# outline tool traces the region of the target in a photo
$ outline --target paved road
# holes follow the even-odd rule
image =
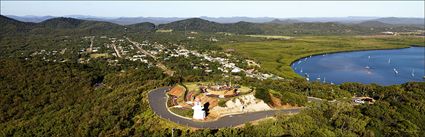
[[[321,102],[324,100],[319,98],[313,97],[307,97],[308,102],[317,102],[315,103]]]
[[[119,52],[119,51],[116,46],[114,41],[112,44],[112,46],[116,53],[119,58],[123,58],[122,57]]]
[[[130,42],[135,46],[136,46],[136,48],[144,54],[151,57],[156,61],[158,58],[154,56],[145,50],[141,48],[140,43],[133,41],[127,37],[125,38]],[[163,64],[161,62],[157,62],[156,66],[157,66],[163,70],[167,75],[172,76],[173,76],[174,73],[175,72],[169,69]]]
[[[177,116],[168,111],[166,104],[167,101],[166,92],[171,88],[167,87],[161,87],[151,91],[148,95],[149,103],[154,112],[162,118],[167,119],[176,123],[192,127],[199,128],[209,128],[214,129],[226,127],[231,127],[243,124],[247,122],[256,120],[270,116],[280,113],[287,114],[296,113],[300,112],[301,108],[294,109],[278,110],[273,110],[257,112],[253,112],[241,114],[231,115],[225,116],[215,121],[205,122],[197,122]]]
[[[138,48],[139,50],[140,51],[146,55],[151,57],[155,60],[157,60],[157,57],[154,56],[145,50],[141,48],[140,43],[130,40],[127,36],[126,38],[127,40],[135,46],[136,46],[137,50]]]

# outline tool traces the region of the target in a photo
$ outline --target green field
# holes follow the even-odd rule
[[[101,58],[102,57],[107,58],[112,57],[107,53],[99,53],[101,54],[97,53],[99,54],[90,54],[90,57],[93,58]]]
[[[402,48],[408,47],[410,45],[417,45],[424,46],[425,41],[424,37],[380,37],[366,36],[362,37],[358,36],[308,36],[304,37],[298,37],[288,40],[280,40],[256,42],[247,42],[222,45],[224,49],[232,48],[239,54],[247,58],[253,59],[260,63],[263,70],[269,72],[279,75],[286,78],[300,77],[290,68],[291,63],[298,59],[312,55],[335,52],[347,51],[364,50],[379,49]]]
[[[293,38],[289,36],[285,36],[273,35],[247,35],[245,36],[254,37],[260,38],[273,39],[290,39]]]
[[[170,112],[171,111],[176,114],[181,116],[191,118],[193,115],[193,110],[188,108],[170,108]]]

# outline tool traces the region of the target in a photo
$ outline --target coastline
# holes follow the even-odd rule
[[[329,52],[323,53],[317,53],[305,56],[302,57],[295,60],[291,62],[289,66],[291,66],[295,63],[303,59],[307,58],[311,56],[311,57],[324,55],[328,54],[343,53],[353,52],[370,51],[387,50],[392,50],[405,49],[413,47],[424,47],[425,49],[425,46],[415,45],[411,45],[409,46],[404,47],[388,48],[384,48],[380,49],[382,48],[372,49],[364,49],[352,50],[336,51]]]
[[[312,57],[316,57],[320,56],[342,53],[355,53],[369,51],[383,51],[383,52],[395,50],[399,50],[415,48],[420,48],[417,50],[421,50],[421,48],[424,48],[425,50],[425,46],[421,45],[409,45],[407,46],[390,48],[364,49],[355,50],[341,51],[329,52],[325,53],[315,54],[308,56],[304,56],[292,62],[291,63],[290,65],[292,72],[297,74],[297,77],[304,78],[305,78],[304,76],[299,73],[297,73],[294,69],[297,62],[302,61]],[[379,84],[379,85],[384,86],[396,85],[403,84],[408,82],[410,81],[407,81],[403,83],[386,84],[382,84],[384,85]],[[416,81],[419,82],[424,82],[422,81]],[[343,84],[341,83],[340,83],[336,85]],[[362,84],[366,84],[368,83],[364,83]],[[347,80],[346,82],[348,82]],[[345,83],[344,81],[343,83]]]

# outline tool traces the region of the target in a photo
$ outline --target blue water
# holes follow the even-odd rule
[[[346,82],[357,82],[366,84],[373,83],[381,85],[387,85],[400,84],[412,81],[424,81],[423,77],[425,76],[425,47],[410,47],[410,48],[387,50],[376,50],[366,51],[348,52],[328,54],[314,56],[301,59],[292,64],[292,68],[295,72],[304,77],[308,77],[309,81],[319,81],[329,83],[340,84]]]

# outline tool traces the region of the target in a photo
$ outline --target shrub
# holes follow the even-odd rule
[[[271,101],[271,97],[270,97],[268,89],[262,88],[257,88],[255,91],[255,92],[254,96],[259,99],[262,99],[265,103],[269,104],[273,101]]]

